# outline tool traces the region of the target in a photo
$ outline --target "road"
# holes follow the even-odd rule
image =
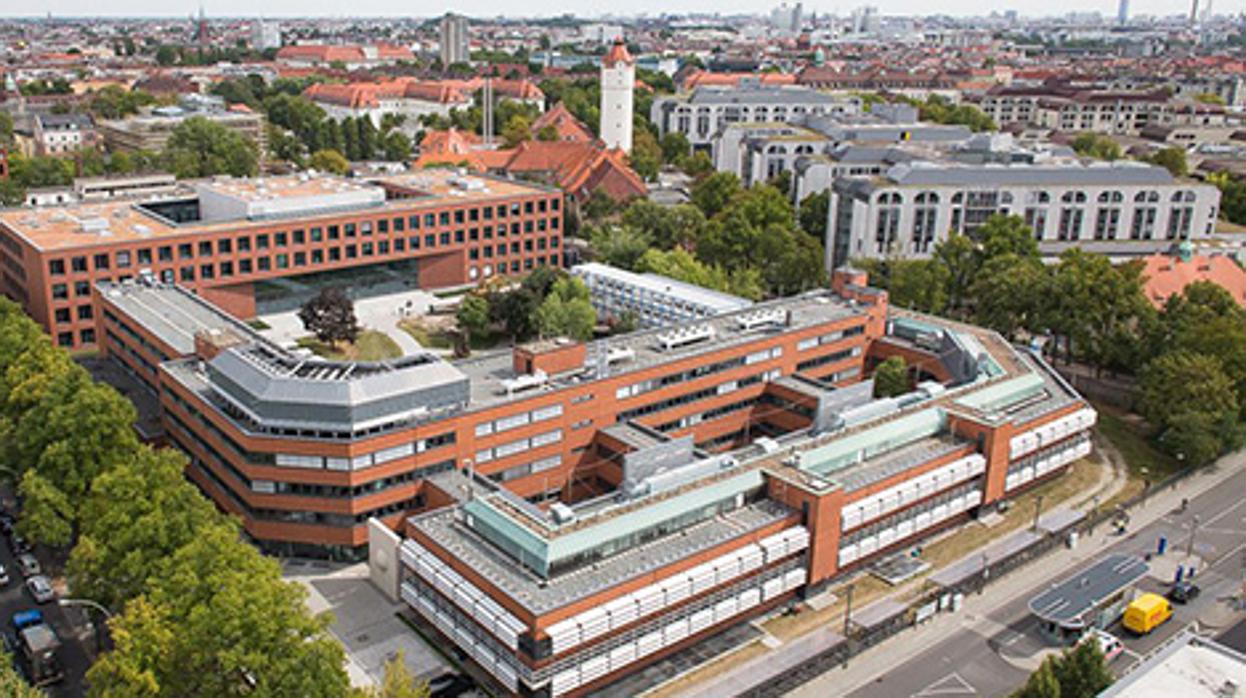
[[[83,695],[83,678],[90,663],[84,646],[78,639],[63,609],[54,602],[38,605],[25,589],[24,582],[7,542],[3,540],[0,544],[0,562],[9,573],[10,583],[0,589],[0,625],[5,633],[11,633],[10,619],[14,613],[37,608],[42,612],[46,621],[54,628],[62,643],[58,655],[65,672],[65,680],[44,689],[53,698],[77,698]],[[46,567],[47,556],[40,550],[36,555]]]
[[[847,695],[856,698],[919,698],[1006,695],[1023,683],[1049,647],[1038,634],[1037,622],[1028,612],[1027,602],[1050,585],[1074,573],[1075,566],[1034,585],[983,615],[964,615],[960,627],[935,644]],[[1141,530],[1103,549],[1099,554],[1122,552],[1142,555],[1154,551],[1159,535],[1169,539],[1169,555],[1152,559],[1152,574],[1163,574],[1163,580],[1146,577],[1139,585],[1152,591],[1165,591],[1177,558],[1184,559],[1194,515],[1200,520],[1194,543],[1194,554],[1204,560],[1196,578],[1203,592],[1191,605],[1176,606],[1173,619],[1145,637],[1134,638],[1117,624],[1108,630],[1122,639],[1127,650],[1112,662],[1113,671],[1120,672],[1196,620],[1227,616],[1226,598],[1238,591],[1246,561],[1246,503],[1240,494],[1246,490],[1246,470],[1191,500],[1185,513],[1175,509]],[[837,692],[831,673],[806,686],[799,694],[842,695],[842,685]],[[1040,578],[1047,575],[1040,560],[1013,574],[1036,572]]]

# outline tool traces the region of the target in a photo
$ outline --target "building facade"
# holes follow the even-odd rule
[[[1074,245],[1119,259],[1152,254],[1185,241],[1207,238],[1214,230],[1221,195],[1214,186],[1174,179],[1165,168],[1131,162],[1082,164],[991,165],[915,162],[896,166],[877,178],[848,177],[835,180],[831,193],[826,250],[828,269],[858,258],[927,258],[950,232],[971,234],[994,214],[1021,216],[1033,231],[1043,255],[1054,256]]]
[[[359,267],[373,267],[427,289],[458,285],[495,275],[516,274],[561,262],[562,194],[552,189],[483,176],[464,177],[448,170],[432,170],[365,180],[305,175],[249,179],[222,178],[198,183],[184,196],[144,201],[105,201],[35,209],[0,210],[0,282],[4,291],[47,329],[59,346],[75,349],[95,346],[99,339],[98,319],[90,301],[92,285],[145,276],[191,289],[238,317],[251,318],[259,309],[256,289],[272,279],[313,275]]]
[[[835,97],[804,87],[764,87],[750,81],[742,81],[737,88],[697,88],[686,96],[656,97],[651,108],[651,120],[657,127],[661,137],[673,131],[685,135],[694,148],[708,149],[715,135],[730,124],[742,122],[755,123],[778,123],[799,122],[810,116],[848,116],[860,114],[860,99],[856,97]]]

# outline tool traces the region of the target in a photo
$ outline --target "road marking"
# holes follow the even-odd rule
[[[912,694],[912,698],[921,698],[937,696],[968,695],[976,695],[977,693],[973,686],[957,673],[953,673],[931,684],[920,692]]]

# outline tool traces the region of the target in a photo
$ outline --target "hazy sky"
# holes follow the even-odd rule
[[[534,16],[556,15],[571,11],[581,16],[590,17],[624,9],[628,12],[715,11],[726,13],[767,11],[779,3],[754,0],[633,0],[622,5],[604,0],[590,0],[574,3],[557,0],[536,0],[515,4],[486,0],[436,0],[430,3],[411,3],[388,0],[267,0],[204,0],[204,7],[209,16],[253,16],[261,12],[266,16],[431,16],[453,11],[473,16],[495,16],[501,13]],[[934,3],[917,0],[842,0],[835,2],[820,1],[804,2],[805,11],[846,15],[855,7],[870,4],[878,7],[883,14],[926,14],[936,12],[959,15],[1016,9],[1022,16],[1096,10],[1108,16],[1116,14],[1115,0],[1088,3],[1077,0],[1056,0],[985,4],[974,0],[944,0]],[[0,15],[20,14],[74,16],[99,15],[126,16],[185,16],[198,10],[197,0],[174,2],[151,0],[38,0],[29,3],[11,0],[0,5]],[[1189,0],[1131,0],[1131,14],[1168,14],[1189,13]],[[1213,0],[1215,12],[1235,14],[1246,11],[1246,0]]]

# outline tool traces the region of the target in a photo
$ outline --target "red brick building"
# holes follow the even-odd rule
[[[122,201],[0,211],[0,289],[46,328],[60,346],[73,349],[95,346],[100,335],[90,297],[93,284],[147,276],[191,289],[238,318],[251,318],[257,313],[256,285],[269,280],[381,265],[426,289],[466,284],[497,274],[523,273],[541,265],[560,265],[563,209],[562,192],[533,185],[442,169],[365,180],[299,175],[253,179],[219,179],[194,183],[184,196],[148,201]]]

